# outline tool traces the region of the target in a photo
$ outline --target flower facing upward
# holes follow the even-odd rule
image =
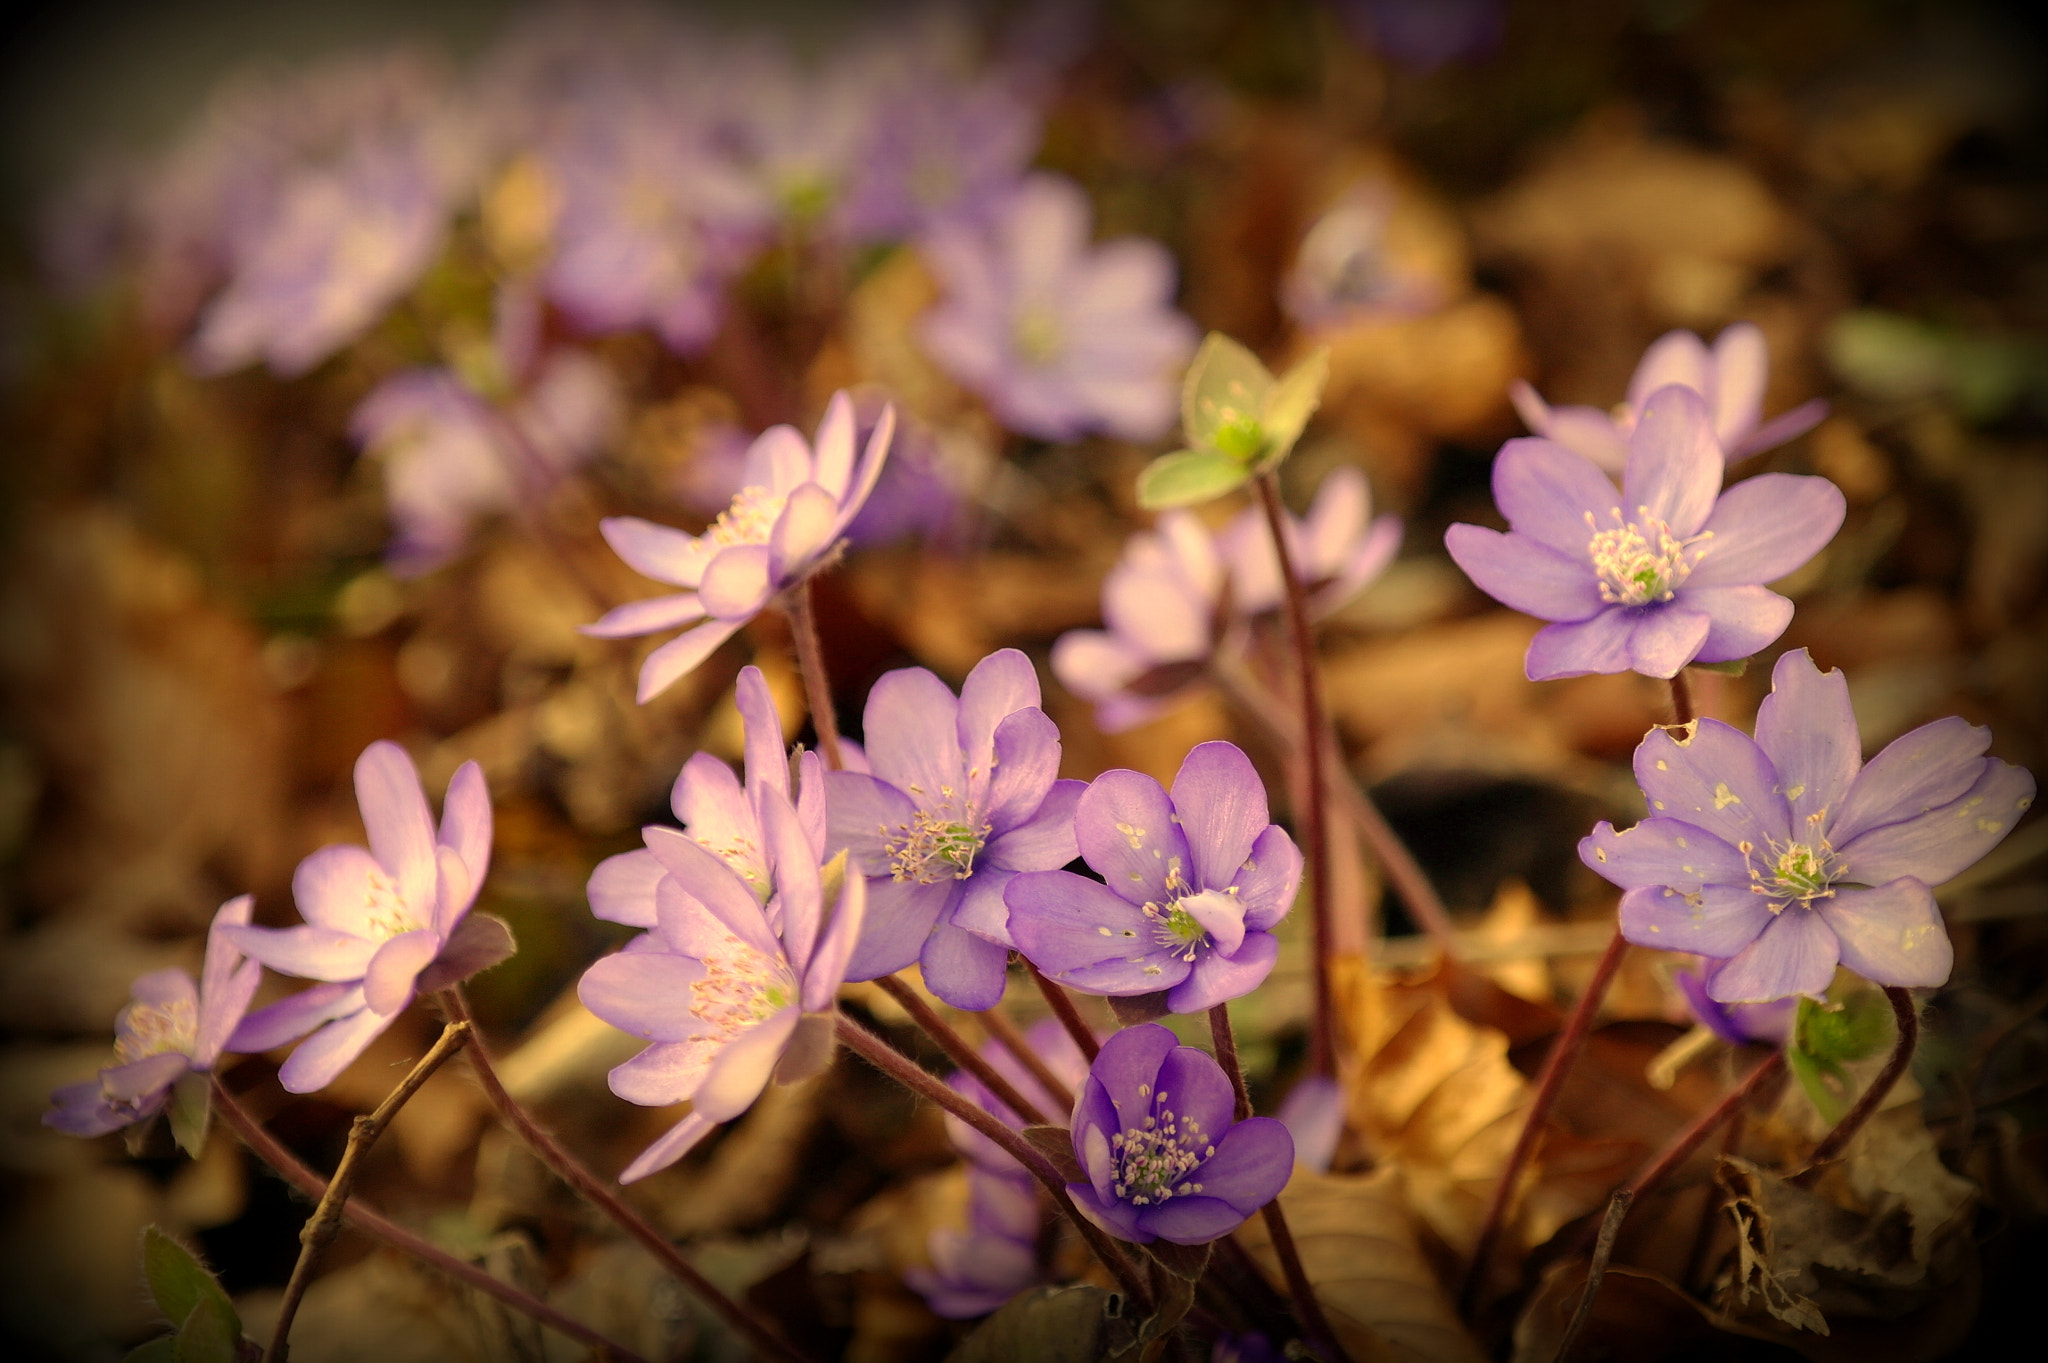
[[[240,1022],[260,981],[261,965],[245,960],[223,930],[249,922],[253,900],[244,894],[221,905],[209,930],[201,978],[197,985],[185,969],[173,968],[149,972],[132,983],[130,1004],[116,1019],[115,1061],[94,1079],[55,1090],[44,1124],[77,1136],[96,1136],[149,1119],[171,1104],[174,1135],[189,1154],[196,1155],[203,1136],[207,1100],[205,1079]]]
[[[1632,670],[1654,677],[1670,678],[1689,663],[1743,659],[1777,639],[1791,619],[1793,603],[1762,586],[1799,568],[1833,537],[1847,509],[1842,493],[1825,479],[1773,473],[1749,479],[1718,495],[1724,463],[1701,396],[1687,388],[1669,385],[1650,397],[1632,434],[1621,493],[1590,462],[1554,441],[1534,438],[1508,441],[1493,466],[1494,498],[1511,526],[1507,534],[1459,523],[1446,531],[1446,548],[1477,586],[1508,606],[1551,622],[1530,644],[1525,666],[1531,680]]]
[[[745,485],[710,528],[696,536],[634,517],[607,518],[600,527],[615,551],[639,573],[685,589],[682,593],[629,602],[582,629],[603,638],[631,637],[684,625],[694,626],[648,655],[640,674],[638,698],[643,703],[695,668],[784,589],[797,585],[825,564],[866,500],[880,473],[894,431],[893,413],[885,412],[856,461],[854,406],[843,391],[832,398],[811,446],[790,426],[775,426],[755,440],[746,459]]]
[[[1622,888],[1621,931],[1634,943],[1717,958],[1704,992],[1715,1003],[1751,1003],[1825,991],[1838,963],[1883,986],[1933,986],[1948,979],[1953,954],[1930,888],[1959,873],[1997,845],[2032,800],[2036,784],[2028,772],[1984,755],[1990,733],[1953,717],[1906,733],[1864,764],[1846,682],[1839,672],[1820,673],[1803,649],[1783,655],[1774,671],[1772,693],[1758,711],[1755,740],[1711,718],[1684,728],[1652,730],[1635,753],[1635,774],[1654,814],[1622,833],[1603,822],[1579,846],[1585,864]]]
[[[1279,947],[1270,929],[1289,911],[1301,876],[1302,856],[1283,829],[1269,822],[1264,787],[1248,758],[1232,744],[1216,740],[1193,748],[1176,776],[1171,795],[1149,776],[1125,769],[1103,773],[1081,796],[1074,825],[1082,856],[1107,884],[1064,871],[1030,872],[1014,878],[1006,894],[1011,936],[1021,950],[1051,978],[1085,992],[1122,997],[1165,991],[1172,1012],[1198,1012],[1252,990],[1270,973]]]
[[[1067,1185],[1078,1209],[1111,1234],[1140,1244],[1162,1239],[1184,1245],[1207,1243],[1227,1234],[1279,1194],[1293,1172],[1293,1142],[1282,1122],[1261,1116],[1234,1121],[1234,1093],[1220,1066],[1207,1053],[1180,1044],[1168,1028],[1148,1023],[1121,1030],[1105,1042],[1077,1099],[1072,1122],[1073,1149],[1089,1181]]]

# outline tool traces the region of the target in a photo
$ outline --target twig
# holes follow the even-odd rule
[[[1606,1271],[1618,1233],[1636,1194],[1629,1188],[1621,1188],[1613,1194],[1608,1205],[1589,1266],[1587,1279],[1572,1317],[1553,1357],[1553,1363],[1564,1363],[1590,1317],[1593,1305]]]
[[[1070,1113],[1075,1103],[1075,1095],[1072,1089],[1032,1047],[1024,1035],[999,1005],[976,1015],[996,1041],[1023,1066],[1046,1091],[1048,1096],[1065,1111]]]
[[[483,1293],[619,1363],[649,1363],[645,1358],[563,1313],[538,1298],[468,1262],[458,1259],[395,1223],[351,1195],[341,1207],[341,1217],[349,1225]],[[329,1184],[274,1137],[236,1099],[216,1073],[212,1086],[215,1107],[249,1149],[304,1195],[316,1201],[324,1200]]]
[[[1063,988],[1047,977],[1027,957],[1022,959],[1027,969],[1052,1011],[1080,1049],[1085,1059],[1092,1065],[1100,1051],[1100,1043],[1093,1030],[1081,1016],[1073,1001]]]
[[[813,613],[811,580],[807,578],[785,594],[784,602],[808,704],[821,751],[829,768],[836,771],[845,767],[833,702]]]
[[[895,975],[885,975],[875,980],[947,1054],[959,1068],[968,1072],[984,1086],[994,1098],[1007,1106],[1029,1125],[1054,1125],[1041,1108],[1020,1091],[926,1003],[913,987]]]
[[[1885,1066],[1854,1105],[1816,1147],[1809,1160],[1808,1167],[1791,1180],[1796,1186],[1808,1186],[1816,1179],[1824,1166],[1840,1156],[1854,1136],[1874,1113],[1908,1067],[1916,1047],[1919,1028],[1916,1006],[1908,988],[1887,985],[1883,991],[1893,1008],[1897,1024],[1897,1042]]]

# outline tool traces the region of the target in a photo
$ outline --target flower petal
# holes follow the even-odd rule
[[[1196,1172],[1207,1196],[1220,1197],[1248,1216],[1278,1196],[1291,1177],[1294,1164],[1294,1142],[1285,1124],[1272,1117],[1252,1117],[1235,1124],[1216,1145],[1216,1154],[1207,1158]]]
[[[1174,1196],[1164,1202],[1137,1209],[1136,1225],[1154,1239],[1190,1246],[1209,1243],[1227,1234],[1248,1219],[1249,1214],[1239,1210],[1223,1199],[1207,1195]]]
[[[1909,875],[1929,885],[1939,885],[1981,859],[2007,835],[2035,795],[2035,781],[2029,772],[1995,759],[1984,759],[1984,772],[1963,795],[1914,818],[1874,828],[1838,848],[1846,879],[1877,886]]]
[[[308,924],[282,929],[255,927],[234,927],[222,929],[228,941],[246,955],[283,974],[321,981],[353,981],[361,979],[377,949],[378,943],[351,934]]]
[[[706,567],[699,590],[699,598],[707,613],[716,620],[741,624],[758,612],[772,593],[777,580],[771,574],[772,553],[767,545],[741,544],[723,548]]]
[[[300,1038],[324,1023],[364,1008],[361,986],[353,983],[316,984],[244,1017],[223,1048],[239,1054],[264,1051]]]
[[[696,1111],[712,1121],[723,1122],[741,1114],[757,1098],[770,1079],[783,1050],[794,1033],[802,1012],[793,1004],[748,1027],[721,1049],[691,1099]]]
[[[847,849],[853,866],[867,876],[889,876],[895,863],[888,849],[889,842],[907,837],[916,814],[916,804],[890,783],[858,772],[830,771],[824,777],[827,800],[826,851],[831,854]]]
[[[1646,349],[1630,379],[1625,399],[1628,407],[1639,412],[1656,391],[1670,385],[1681,385],[1705,396],[1714,386],[1715,366],[1705,345],[1697,335],[1687,330],[1673,330],[1660,337]]]
[[[1704,663],[1723,662],[1750,657],[1780,638],[1792,618],[1795,608],[1790,600],[1762,586],[1731,586],[1697,587],[1689,583],[1679,590],[1678,602],[1706,614],[1713,624],[1693,661]]]
[[[663,1106],[687,1101],[700,1083],[716,1051],[716,1041],[709,1037],[697,1037],[682,1042],[656,1042],[610,1070],[606,1081],[612,1092],[623,1100],[643,1106]]]
[[[1169,871],[1176,869],[1187,875],[1191,856],[1165,789],[1153,778],[1131,770],[1115,769],[1098,776],[1079,799],[1076,814],[1076,837],[1082,857],[1105,881],[1111,890],[1134,904],[1169,901],[1173,896],[1168,886]]]
[[[1158,923],[1134,905],[1092,880],[1062,870],[1018,874],[1006,892],[1011,940],[1047,975],[1092,992],[1128,995],[1155,991],[1178,983],[1186,974],[1186,964],[1164,954],[1153,936]]]
[[[1237,952],[1228,956],[1218,949],[1198,953],[1186,978],[1173,986],[1168,993],[1167,1006],[1174,1013],[1201,1013],[1219,1003],[1248,994],[1268,977],[1277,959],[1279,941],[1269,932],[1249,932]]]
[[[1271,823],[1264,785],[1248,757],[1232,743],[1211,740],[1190,750],[1176,775],[1170,797],[1191,860],[1186,879],[1198,889],[1230,885],[1258,838]]]
[[[1611,608],[1582,621],[1554,623],[1539,631],[1532,640],[1525,659],[1525,674],[1531,681],[1539,681],[1595,673],[1617,673],[1631,670],[1629,646],[1635,625],[1634,615],[1625,609]]]
[[[879,876],[868,878],[866,910],[861,932],[845,968],[845,979],[857,981],[873,979],[897,971],[917,960],[931,931],[953,893],[952,882],[928,885]]]
[[[1721,968],[1710,983],[1709,996],[1721,1003],[1763,1003],[1798,994],[1819,997],[1832,981],[1840,953],[1836,936],[1819,914],[1795,904],[1776,916],[1759,937]]]
[[[1797,437],[1819,424],[1830,412],[1830,404],[1824,399],[1813,399],[1775,417],[1752,430],[1729,452],[1730,462],[1771,448]]]
[[[599,529],[618,556],[638,573],[655,580],[690,589],[697,587],[705,567],[718,546],[712,541],[636,517],[613,517],[600,520]]]
[[[871,687],[864,713],[863,738],[874,775],[904,791],[920,808],[935,810],[946,806],[943,790],[963,791],[966,779],[958,735],[959,701],[940,679],[924,668],[905,668],[886,673]]]
[[[357,760],[354,771],[355,788],[372,855],[397,883],[404,904],[424,920],[430,916],[437,873],[435,852],[436,832],[417,770],[410,756],[396,744],[381,739],[369,745]]]
[[[1144,1023],[1118,1030],[1105,1041],[1089,1070],[1118,1119],[1118,1129],[1138,1129],[1152,1113],[1159,1073],[1166,1059],[1181,1044],[1170,1029],[1156,1023]]]
[[[652,825],[642,831],[649,849],[660,861],[679,892],[689,897],[743,942],[770,959],[782,959],[782,944],[770,933],[760,904],[734,871],[720,858],[680,832]],[[658,889],[657,910],[662,900]]]
[[[1574,557],[1520,533],[1504,534],[1478,526],[1455,523],[1445,531],[1445,546],[1453,559],[1479,589],[1511,608],[1547,621],[1577,621],[1589,618],[1607,608],[1583,543]]]
[[[1709,883],[1740,886],[1748,884],[1749,863],[1737,850],[1709,832],[1674,818],[1649,818],[1629,829],[1617,831],[1604,820],[1579,845],[1580,859],[1597,874],[1627,891],[1665,885],[1684,893],[1695,893]]]
[[[1860,740],[1845,677],[1839,670],[1819,671],[1804,648],[1782,654],[1774,667],[1771,693],[1758,706],[1754,740],[1775,768],[1790,809],[1795,831],[1838,806],[1861,766]]]
[[[868,900],[868,883],[864,877],[854,875],[846,877],[839,899],[802,974],[799,1003],[806,1014],[821,1017],[829,1013],[840,986],[847,978],[848,963],[864,926]]]
[[[1789,805],[1780,789],[1779,777],[1766,756],[1748,736],[1717,720],[1706,718],[1687,726],[1654,728],[1638,746],[1634,759],[1635,776],[1654,814],[1680,819],[1713,834],[1739,851],[1745,841],[1759,848],[1792,841]]]
[[[1034,801],[1056,775],[1059,750],[1058,730],[1040,709],[1040,690],[1036,673],[1027,657],[1014,648],[993,652],[978,663],[963,683],[956,720],[957,744],[968,771],[968,784],[973,799],[993,813],[998,803],[992,789],[998,782],[1005,783],[1013,800],[1027,794]],[[1042,766],[1049,755],[1052,769],[1019,784],[1026,773],[1005,774],[997,736],[1004,726],[1031,712],[1040,715],[1042,723],[1028,721],[1010,740],[1010,761],[1031,759]]]
[[[708,620],[652,651],[643,662],[638,681],[637,702],[644,704],[677,680],[695,669],[740,628],[745,621]]]
[[[622,1185],[629,1184],[667,1167],[679,1160],[719,1124],[693,1111],[686,1114],[661,1137],[651,1144],[620,1173],[618,1180]]]
[[[1874,888],[1838,890],[1832,898],[1815,901],[1814,908],[1838,939],[1840,963],[1875,984],[1904,987],[1933,987],[1947,982],[1953,966],[1954,951],[1931,891],[1918,879],[1902,878]]]
[[[1006,893],[1009,883],[1020,873],[999,868],[979,868],[968,881],[957,883],[956,893],[944,915],[945,921],[1009,950],[1016,949],[1009,935]]]
[[[293,874],[293,897],[306,924],[351,935],[367,935],[377,900],[389,895],[390,877],[365,848],[352,845],[331,845],[318,849],[300,861]]]
[[[1768,347],[1761,329],[1749,322],[1737,322],[1723,329],[1714,343],[1712,361],[1713,383],[1709,389],[1715,432],[1732,460],[1738,443],[1754,429],[1760,416],[1768,372]]]
[[[656,920],[655,899],[656,885],[666,871],[650,851],[641,849],[607,858],[594,869],[587,884],[586,892],[593,917],[641,928],[653,928]]]
[[[770,554],[766,570],[768,579],[779,584],[794,580],[827,549],[837,535],[840,505],[830,492],[815,483],[805,483],[792,491],[772,530],[769,544]]]
[[[1203,1143],[1212,1142],[1230,1129],[1235,1118],[1235,1096],[1230,1082],[1215,1059],[1198,1048],[1182,1045],[1169,1052],[1160,1065],[1154,1089],[1163,1106],[1177,1116],[1184,1138],[1200,1149]]]
[[[444,800],[438,843],[455,851],[479,886],[490,861],[493,830],[492,807],[487,784],[480,765],[473,760],[462,763],[451,779]]]
[[[816,431],[813,446],[815,463],[813,481],[836,501],[845,493],[854,463],[856,426],[854,409],[850,397],[843,389],[833,394]]]
[[[1990,731],[1953,715],[1919,727],[1894,740],[1862,767],[1834,814],[1827,833],[1838,848],[1844,848],[1870,831],[1911,820],[1953,802],[1981,780],[1985,772],[1983,755],[1990,744]]]
[[[1754,893],[1745,885],[1709,885],[1690,893],[1660,885],[1627,891],[1619,903],[1619,927],[1630,942],[1662,950],[1685,951],[1716,957],[1733,956],[1754,941],[1772,921],[1771,901]]]
[[[292,1093],[310,1093],[325,1087],[341,1074],[396,1018],[365,1007],[327,1024],[300,1044],[281,1066],[278,1077],[281,1086]]]
[[[691,623],[705,617],[706,611],[695,591],[628,602],[612,609],[598,620],[578,627],[581,633],[596,638],[626,638],[657,632]]]
[[[1655,390],[1640,408],[1637,423],[1630,437],[1630,457],[1624,473],[1623,490],[1627,514],[1633,519],[1643,514],[1666,523],[1677,539],[1689,540],[1703,529],[1714,510],[1726,463],[1701,394],[1690,387],[1672,385]]]
[[[1704,525],[1705,551],[1692,570],[1688,584],[1700,586],[1729,586],[1769,583],[1792,573],[1812,559],[1832,539],[1844,520],[1847,502],[1839,489],[1825,478],[1766,472],[1736,484],[1721,495]]]
[[[735,683],[735,704],[742,718],[746,787],[750,795],[763,788],[772,788],[787,798],[789,794],[789,761],[779,714],[764,675],[759,668],[751,664],[741,669]],[[693,835],[703,839],[705,835],[693,829]]]
[[[363,976],[364,1001],[372,1011],[387,1016],[396,1014],[410,1004],[415,993],[414,982],[419,974],[434,958],[442,944],[440,934],[424,929],[398,935],[383,943],[371,960]]]
[[[1504,443],[1492,470],[1492,485],[1497,506],[1514,531],[1570,558],[1584,557],[1592,532],[1586,519],[1589,513],[1605,524],[1623,503],[1613,483],[1585,458],[1548,439],[1519,438]]]
[[[1298,891],[1303,870],[1303,855],[1285,830],[1277,825],[1269,825],[1254,844],[1250,855],[1240,866],[1232,882],[1244,907],[1246,928],[1254,930],[1268,930],[1291,910]]]
[[[1636,610],[1628,647],[1631,668],[1645,676],[1669,679],[1697,656],[1706,640],[1713,622],[1704,612],[1688,609],[1679,600]]]
[[[707,1025],[692,1012],[693,988],[708,976],[705,963],[692,957],[652,950],[615,954],[601,958],[586,969],[577,986],[578,999],[598,1018],[628,1034],[658,1042],[681,1042],[705,1032]]]
[[[1007,827],[991,815],[991,822],[997,830],[984,846],[977,866],[1021,871],[1058,869],[1080,855],[1074,825],[1080,799],[1088,784],[1077,780],[1057,780],[1046,790],[1035,811],[1019,822],[1013,820]],[[1018,808],[1016,801],[1006,807]]]
[[[1008,949],[943,920],[937,924],[925,942],[919,961],[923,980],[934,995],[959,1010],[978,1012],[994,1007],[1003,997],[1007,978]]]
[[[795,810],[785,796],[771,789],[762,792],[761,808],[768,861],[781,911],[779,934],[786,958],[800,976],[808,966],[819,933],[824,910],[818,849],[805,837]]]

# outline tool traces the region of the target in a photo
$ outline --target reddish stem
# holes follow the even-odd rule
[[[909,984],[894,975],[877,977],[874,982],[902,1006],[916,1024],[938,1043],[957,1067],[968,1072],[985,1087],[994,1098],[1007,1106],[1029,1125],[1053,1125],[1052,1119],[997,1070],[927,1004]]]
[[[807,578],[785,594],[785,606],[814,728],[827,766],[834,771],[845,769],[834,705],[813,614],[811,581]]]
[[[1081,1016],[1073,1001],[1063,988],[1043,974],[1026,956],[1024,964],[1052,1011],[1067,1031],[1091,1066],[1100,1052],[1100,1043],[1093,1030]]]
[[[1887,1063],[1856,1103],[1816,1147],[1806,1168],[1792,1180],[1797,1185],[1808,1186],[1818,1177],[1824,1165],[1840,1157],[1854,1136],[1875,1112],[1908,1067],[1916,1048],[1919,1029],[1916,1004],[1907,988],[1886,985],[1884,992],[1893,1009],[1897,1023],[1897,1042]]]

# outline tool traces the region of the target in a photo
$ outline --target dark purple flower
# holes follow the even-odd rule
[[[1037,1253],[1041,1222],[1037,1185],[1027,1174],[1001,1175],[977,1167],[969,1170],[969,1222],[965,1230],[945,1226],[932,1231],[927,1244],[932,1268],[912,1267],[905,1272],[905,1283],[921,1295],[934,1313],[946,1319],[970,1319],[990,1313],[1044,1277]]]
[[[207,1076],[240,1023],[260,981],[261,965],[244,960],[225,930],[248,923],[254,900],[244,894],[221,905],[209,930],[201,978],[197,986],[186,969],[172,968],[149,972],[132,983],[130,1005],[117,1017],[114,1064],[102,1069],[96,1079],[59,1088],[52,1095],[53,1108],[43,1115],[44,1124],[77,1136],[96,1136],[147,1120],[171,1106],[174,1135],[188,1154],[196,1155],[204,1137],[208,1101]]]
[[[1634,943],[1721,959],[1705,991],[1714,1003],[1762,1002],[1826,991],[1838,963],[1883,986],[1934,986],[1948,979],[1953,954],[1930,888],[1958,874],[1998,844],[2032,801],[2036,783],[2028,772],[1984,755],[1990,733],[1952,716],[1899,737],[1865,765],[1846,683],[1840,672],[1820,673],[1803,649],[1781,656],[1757,720],[1755,741],[1716,719],[1650,733],[1635,752],[1635,772],[1653,815],[1621,833],[1603,821],[1579,846],[1585,864],[1625,890],[1620,909],[1621,930]]]
[[[1125,1240],[1146,1244],[1158,1239],[1186,1245],[1208,1243],[1230,1232],[1278,1195],[1292,1175],[1294,1150],[1286,1126],[1273,1118],[1234,1119],[1234,1093],[1220,1066],[1204,1051],[1181,1045],[1168,1028],[1149,1022],[1117,1032],[1103,1046],[1078,1097],[1072,1120],[1073,1149],[1089,1181],[1066,1185],[1079,1210],[1106,1231]]]
[[[1088,1061],[1058,1020],[1047,1018],[1033,1024],[1025,1033],[1027,1044],[1071,1090],[1077,1091],[1088,1072]],[[1024,1171],[1011,1155],[965,1122],[949,1114],[945,1118],[948,1134],[957,1149],[979,1168],[1006,1175],[1021,1175]],[[1066,1105],[1056,1100],[1005,1047],[993,1042],[981,1047],[980,1055],[1048,1116],[1060,1113]],[[948,1079],[949,1085],[1006,1124],[1020,1132],[1027,1124],[1025,1118],[993,1095],[980,1081],[967,1071],[957,1071]]]
[[[1799,568],[1831,539],[1847,511],[1843,494],[1825,479],[1773,473],[1750,478],[1718,496],[1724,464],[1703,399],[1691,389],[1669,385],[1650,397],[1632,434],[1621,493],[1595,465],[1550,439],[1509,440],[1493,465],[1494,498],[1512,528],[1505,534],[1473,525],[1455,524],[1446,532],[1447,549],[1476,585],[1504,604],[1553,623],[1535,635],[1524,666],[1531,680],[1631,670],[1668,679],[1689,663],[1744,659],[1777,639],[1791,619],[1793,603],[1762,586]]]
[[[1302,856],[1284,830],[1269,821],[1264,787],[1248,758],[1234,745],[1216,740],[1193,748],[1176,776],[1171,796],[1153,777],[1118,769],[1100,775],[1081,796],[1074,823],[1082,857],[1107,884],[1064,871],[1030,872],[1014,878],[1006,894],[1011,939],[1042,971],[1063,984],[1094,994],[1129,997],[1165,990],[1172,1012],[1199,1012],[1254,989],[1270,973],[1279,949],[1271,930],[1291,908],[1302,870]]]
[[[870,980],[919,961],[927,987],[948,1003],[971,1012],[992,1007],[1003,994],[1010,941],[1003,890],[1019,873],[1053,870],[1076,856],[1074,813],[1084,783],[1056,780],[1061,750],[1057,729],[1042,711],[1036,671],[1023,653],[1008,648],[987,656],[969,673],[958,700],[936,676],[921,667],[888,672],[870,691],[864,721],[865,749],[872,773],[828,773],[829,848],[850,850],[854,867],[868,877],[870,914],[847,977]]]

